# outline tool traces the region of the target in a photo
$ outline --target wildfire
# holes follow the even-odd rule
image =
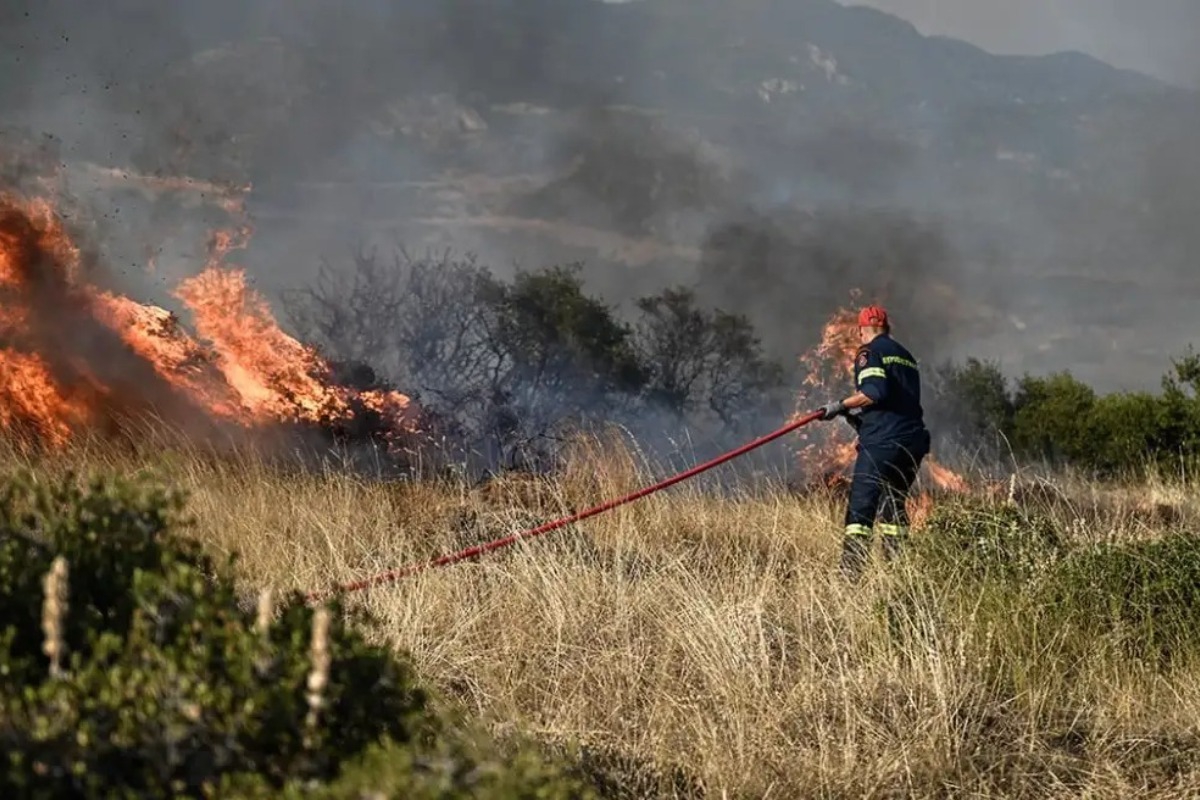
[[[847,395],[853,379],[855,355],[860,345],[857,327],[857,314],[853,307],[844,307],[836,310],[824,326],[819,344],[799,357],[805,373],[798,399],[796,416],[808,413],[829,401]],[[843,424],[812,427],[802,430],[798,459],[803,473],[829,488],[844,487],[849,483],[849,472],[857,456],[854,432],[849,426]],[[932,489],[956,493],[967,492],[968,485],[965,479],[929,456],[923,462],[923,472]],[[933,509],[933,496],[926,490],[915,494],[908,504],[913,527],[921,527]],[[860,294],[856,291],[851,296],[855,302]]]
[[[63,446],[76,434],[144,411],[184,422],[199,417],[249,428],[282,423],[343,424],[364,413],[380,414],[384,431],[414,431],[416,409],[405,394],[385,391],[360,392],[332,383],[330,366],[312,349],[280,329],[265,300],[248,285],[243,271],[223,264],[229,251],[245,245],[249,227],[216,234],[210,244],[210,259],[201,272],[180,284],[173,293],[190,315],[194,335],[168,310],[107,291],[85,275],[79,251],[49,203],[41,199],[27,201],[0,193],[0,429],[51,446]]]
[[[854,357],[859,346],[856,311],[848,307],[838,309],[825,324],[819,344],[799,357],[804,373],[796,414],[805,414],[831,400],[845,396],[853,378]],[[818,476],[830,486],[839,481],[855,460],[856,450],[853,432],[847,425],[804,428],[800,437],[803,444],[799,452],[800,466],[806,475]]]

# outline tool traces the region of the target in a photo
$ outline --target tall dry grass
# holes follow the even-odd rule
[[[355,597],[380,620],[374,634],[409,654],[425,678],[501,733],[519,730],[584,756],[594,771],[615,775],[626,796],[875,797],[1200,797],[1200,662],[1147,667],[1091,645],[1020,591],[977,591],[923,574],[913,561],[887,570],[877,562],[863,584],[850,587],[836,573],[842,507],[836,496],[797,497],[781,488],[720,497],[683,486],[475,562],[427,573]],[[93,446],[32,464],[37,470],[104,469],[153,472],[188,491],[196,535],[216,551],[238,551],[247,588],[318,589],[497,536],[642,485],[651,471],[627,448],[594,444],[579,449],[557,481],[500,481],[482,491],[446,484],[378,483],[339,473],[283,475],[252,456],[212,458],[165,448],[124,456]],[[1200,514],[1193,487],[1168,485],[1108,488],[1068,482],[1017,502],[1039,502],[1077,540],[1134,539],[1194,523]]]

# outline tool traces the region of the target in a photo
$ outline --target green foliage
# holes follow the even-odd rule
[[[944,367],[933,403],[938,419],[944,419],[967,441],[977,441],[998,433],[1018,458],[1071,466],[1102,476],[1141,472],[1147,468],[1177,469],[1178,464],[1200,454],[1200,356],[1191,354],[1174,363],[1173,372],[1165,377],[1161,393],[1126,392],[1098,395],[1092,388],[1065,372],[1043,377],[1023,376],[1011,391],[996,365],[970,360],[963,366]]]
[[[887,599],[883,611],[893,637],[908,639],[921,635],[925,620],[938,613],[944,602],[965,601],[974,613],[1003,619],[1021,607],[1061,634],[1061,641],[1083,659],[1095,655],[1096,648],[1112,648],[1118,658],[1135,658],[1159,668],[1200,654],[1200,537],[1190,533],[1173,533],[1152,541],[1080,546],[1071,542],[1043,512],[1011,506],[996,506],[981,501],[939,504],[923,534],[914,540],[915,570]]]
[[[298,594],[286,598],[264,632],[255,626],[256,615],[238,605],[230,563],[218,564],[172,530],[183,523],[180,496],[120,479],[98,479],[85,486],[70,478],[49,485],[23,476],[3,484],[0,493],[0,655],[4,680],[0,695],[0,794],[27,797],[117,796],[121,797],[198,796],[214,793],[223,781],[243,782],[265,793],[335,780],[349,759],[362,758],[342,779],[364,786],[375,778],[405,797],[473,797],[493,786],[501,797],[568,797],[555,769],[528,753],[517,758],[512,769],[487,764],[435,714],[407,664],[363,639],[356,619],[333,607],[328,628],[329,670],[318,713],[311,721],[307,682],[313,667],[313,611]],[[69,593],[61,614],[52,614],[50,630],[60,630],[66,654],[60,675],[52,675],[43,643],[43,577],[57,555],[67,559]],[[374,745],[388,753],[386,774],[371,776],[384,757],[363,755]]]
[[[928,521],[925,533],[915,541],[922,568],[955,581],[991,579],[1022,582],[1042,573],[1065,553],[1066,540],[1051,519],[1035,511],[1007,505],[998,505],[964,499],[956,502],[939,503]]]
[[[1164,665],[1184,653],[1195,653],[1200,643],[1200,539],[1191,534],[1173,534],[1154,541],[1102,545],[1071,556],[1057,565],[1053,580],[1046,583],[1045,606],[1055,612],[1063,625],[1072,626],[1088,640],[1108,640],[1125,655]]]
[[[641,314],[637,330],[640,356],[650,374],[648,390],[651,402],[680,415],[699,410],[703,405],[727,424],[731,424],[739,411],[753,407],[763,394],[782,384],[782,369],[766,359],[752,325],[745,316],[699,307],[694,291],[676,287],[639,300],[637,304]]]
[[[1096,396],[1092,389],[1066,373],[1058,373],[1045,378],[1026,376],[1019,381],[1014,401],[1013,441],[1017,448],[1026,454],[1056,460],[1078,461],[1086,457],[1092,445],[1091,433],[1086,422],[1096,402]]]
[[[389,743],[373,745],[362,755],[347,761],[339,777],[320,787],[292,780],[281,788],[258,776],[243,774],[223,781],[218,796],[250,800],[282,799],[287,800],[356,800],[367,797],[390,798],[405,800],[550,800],[557,798],[587,800],[596,796],[593,790],[568,772],[546,760],[535,746],[527,745],[504,749],[472,739],[461,738],[457,740],[442,739],[422,751]]]
[[[585,293],[577,269],[556,267],[536,272],[519,271],[511,286],[498,286],[494,302],[498,310],[498,339],[520,372],[530,375],[530,382],[540,386],[549,383],[561,386],[583,383],[582,389],[589,393],[599,390],[637,391],[645,384],[646,376],[633,347],[631,330],[617,321],[608,307]]]
[[[1200,396],[1200,355],[1190,348],[1188,353],[1180,359],[1173,362],[1173,374],[1166,377],[1164,381],[1166,386],[1182,393],[1187,392],[1192,397]]]
[[[1168,441],[1177,443],[1181,455],[1200,453],[1200,355],[1189,349],[1188,354],[1173,363],[1173,372],[1163,378],[1163,396],[1164,436]]]
[[[1149,393],[1123,393],[1103,396],[1097,399],[1091,410],[1089,421],[1089,436],[1083,462],[1089,464],[1093,470],[1109,475],[1128,470],[1139,471],[1157,453],[1169,453],[1178,450],[1182,442],[1169,434],[1171,417],[1166,403]]]

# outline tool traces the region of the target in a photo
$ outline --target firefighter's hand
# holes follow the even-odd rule
[[[825,405],[818,410],[822,413],[821,419],[825,421],[831,420],[837,417],[847,413],[848,409],[843,401],[838,401]]]

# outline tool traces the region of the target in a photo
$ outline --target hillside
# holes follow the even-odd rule
[[[881,12],[822,0],[655,0],[618,4],[581,0],[422,0],[341,8],[319,0],[299,3],[282,23],[263,3],[219,4],[203,13],[144,15],[140,0],[125,0],[102,20],[76,19],[71,46],[42,59],[75,61],[106,99],[83,110],[106,124],[112,114],[139,135],[116,137],[117,122],[72,132],[33,90],[11,97],[11,121],[65,138],[70,156],[100,163],[128,163],[145,172],[250,183],[258,234],[249,258],[267,286],[278,289],[306,277],[314,249],[332,257],[361,238],[474,249],[496,264],[586,260],[591,281],[615,300],[674,281],[700,281],[708,295],[752,314],[784,359],[853,286],[886,295],[902,314],[927,313],[929,285],[953,299],[954,314],[921,325],[938,333],[919,345],[957,356],[938,339],[964,314],[978,322],[962,349],[1005,357],[1013,369],[1071,366],[1099,385],[1151,383],[1192,332],[1142,323],[1154,317],[1180,318],[1200,296],[1191,274],[1192,212],[1200,207],[1200,161],[1187,133],[1200,112],[1197,96],[1078,54],[1002,58],[953,39],[921,36],[911,25]],[[742,289],[745,268],[768,276],[755,295],[774,287],[807,302],[813,318],[777,313]],[[35,9],[6,34],[32,43],[63,26],[52,3]],[[102,43],[123,26],[143,35],[133,53],[118,55]],[[1116,374],[1109,366],[1113,352],[1138,352],[1147,365]],[[750,249],[756,240],[775,252],[807,254],[808,263],[781,263]],[[714,260],[711,242],[728,241],[732,229],[744,243]],[[898,253],[917,233],[937,246]],[[15,59],[9,83],[38,61]],[[870,261],[881,252],[892,254],[886,276]]]

